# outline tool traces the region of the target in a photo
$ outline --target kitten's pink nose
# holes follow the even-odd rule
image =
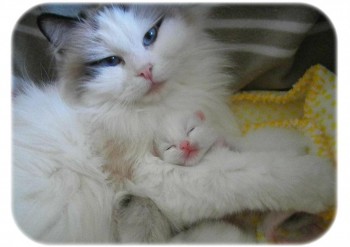
[[[191,145],[189,141],[187,140],[185,140],[181,142],[179,146],[180,148],[183,152],[186,158],[188,158],[192,157],[196,155],[198,151],[197,147],[195,145]]]
[[[180,149],[184,151],[191,152],[195,150],[196,150],[196,148],[193,144],[192,146],[188,140],[185,140],[181,142],[180,145]]]
[[[190,146],[190,144],[188,140],[185,140],[181,142],[180,145],[180,149],[183,150],[188,150]]]
[[[143,77],[147,80],[151,80],[152,82],[152,67],[154,66],[150,65],[147,65],[143,70],[142,69],[138,75],[139,76]]]

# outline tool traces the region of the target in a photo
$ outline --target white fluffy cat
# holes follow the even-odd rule
[[[154,132],[158,130],[158,119],[170,112],[201,109],[212,126],[222,135],[234,137],[239,135],[239,129],[226,103],[226,96],[231,93],[227,88],[233,82],[221,69],[226,64],[217,48],[222,47],[212,41],[204,32],[206,15],[201,7],[179,6],[131,5],[127,6],[109,5],[87,11],[77,19],[48,14],[41,15],[38,20],[39,27],[51,43],[57,60],[59,80],[54,86],[41,89],[31,86],[15,97],[13,105],[13,134],[14,214],[20,228],[31,237],[37,240],[49,242],[114,242],[112,212],[113,194],[123,189],[151,198],[172,224],[179,229],[203,219],[221,217],[226,214],[246,209],[268,209],[319,212],[334,203],[334,172],[329,161],[307,155],[286,157],[276,153],[272,155],[256,154],[240,154],[238,158],[224,149],[214,158],[199,166],[185,167],[170,165],[149,153],[153,143]],[[231,158],[235,160],[236,166],[232,166]]]

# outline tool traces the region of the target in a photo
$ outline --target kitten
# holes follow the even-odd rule
[[[117,224],[116,233],[121,242],[184,242],[229,243],[256,242],[252,233],[245,232],[230,224],[219,221],[205,221],[191,226],[191,230],[179,232],[172,224],[169,220],[157,207],[151,199],[140,196],[131,195],[122,191],[116,195],[114,206],[114,216]],[[215,148],[227,148],[228,146],[224,140],[205,120],[205,114],[201,111],[178,114],[170,113],[160,121],[160,127],[158,131],[155,135],[154,146],[152,151],[157,157],[170,164],[184,166],[194,166],[200,164],[201,160],[210,152],[215,152]]]
[[[299,155],[305,155],[311,146],[311,141],[307,138],[299,131],[294,129],[278,128],[270,128],[266,127],[258,130],[253,130],[243,137],[232,139],[221,136],[206,120],[205,114],[200,111],[185,113],[171,113],[160,121],[160,127],[155,134],[155,137],[153,150],[155,155],[164,161],[171,164],[185,166],[190,166],[197,165],[206,154],[211,150],[219,147],[223,147],[242,152],[277,152]]]
[[[241,135],[238,126],[227,104],[228,86],[233,84],[231,77],[221,71],[225,64],[221,45],[216,43],[205,34],[206,10],[200,6],[132,5],[126,6],[108,5],[92,9],[76,18],[45,14],[39,17],[38,22],[40,29],[50,42],[57,61],[58,80],[51,88],[28,87],[23,94],[16,95],[13,105],[14,199],[14,215],[21,228],[32,238],[48,242],[111,242],[114,224],[112,216],[113,194],[122,190],[143,189],[144,196],[151,198],[166,217],[179,229],[204,219],[221,217],[229,213],[247,209],[291,209],[318,212],[333,203],[334,172],[329,162],[313,156],[287,157],[279,155],[252,157],[242,155],[238,157],[238,168],[230,165],[230,159],[237,159],[224,151],[205,164],[187,169],[169,164],[149,153],[153,145],[154,134],[158,129],[158,120],[170,112],[178,112],[202,110],[206,118],[220,135],[234,137]]]
[[[227,141],[216,132],[205,119],[205,114],[201,111],[185,113],[178,114],[170,113],[159,121],[159,128],[155,136],[153,151],[154,155],[166,162],[174,165],[185,166],[190,166],[201,165],[207,157],[216,155],[217,149],[221,148],[228,149],[233,152],[238,152],[234,148],[240,146],[240,152],[248,152],[254,150],[254,152],[271,152],[275,151],[288,153],[289,155],[295,152],[300,154],[307,142],[306,142],[301,134],[291,130],[275,129],[277,130],[268,129],[252,132],[238,142],[233,140]],[[179,234],[173,239],[176,234],[170,222],[153,203],[150,199],[125,193],[121,193],[116,196],[115,206],[115,213],[117,224],[120,229],[118,233],[121,241],[126,242],[132,241],[137,242],[162,242],[177,239],[177,241],[195,241],[200,242],[205,239],[209,239],[213,242],[255,242],[252,232],[246,232],[234,226],[218,221],[215,224],[206,222],[192,226],[192,230]],[[275,228],[282,222],[281,218],[286,219],[293,214],[290,212],[275,212],[272,217],[268,216],[269,220],[264,223],[264,228]],[[285,137],[289,136],[288,140],[284,140],[274,139],[274,133],[278,139],[281,135],[282,131],[285,131]],[[261,148],[262,142],[266,143],[266,138],[270,138],[270,144]],[[219,227],[220,231],[215,231],[216,227]],[[226,236],[225,232],[232,233]],[[210,231],[206,230],[207,227]]]
[[[155,155],[164,161],[171,164],[185,166],[192,166],[197,165],[206,154],[212,149],[219,146],[227,146],[227,145],[223,137],[220,137],[215,129],[210,126],[205,120],[205,114],[201,111],[196,111],[195,113],[191,112],[187,114],[171,114],[168,116],[161,122],[159,130],[155,135],[154,146],[154,151]]]

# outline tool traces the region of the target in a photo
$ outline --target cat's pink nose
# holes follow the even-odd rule
[[[182,151],[184,154],[186,158],[188,158],[192,157],[196,155],[198,151],[197,147],[195,145],[191,145],[191,143],[187,140],[185,140],[181,142],[179,146]]]
[[[181,142],[180,145],[180,149],[182,150],[186,150],[190,149],[190,144],[188,140],[185,140]]]
[[[189,152],[196,150],[196,148],[193,144],[192,146],[188,140],[185,140],[181,142],[180,145],[179,144],[181,150]]]
[[[143,77],[147,80],[153,81],[152,80],[152,67],[154,66],[150,65],[147,65],[143,70],[142,69],[138,75],[139,76]]]

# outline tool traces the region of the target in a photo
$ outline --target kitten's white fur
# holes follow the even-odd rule
[[[220,160],[222,153],[217,149],[223,149],[232,153],[230,161],[232,166],[236,166],[234,158],[235,154],[239,157],[239,152],[247,152],[262,153],[274,155],[276,152],[287,159],[292,156],[301,155],[305,155],[308,145],[307,139],[299,132],[295,130],[282,129],[274,128],[275,129],[266,128],[252,132],[243,138],[238,138],[231,140],[219,136],[213,128],[205,120],[205,116],[201,111],[178,114],[170,114],[159,121],[160,125],[159,130],[155,135],[154,147],[154,151],[159,158],[166,162],[174,165],[187,166],[192,166],[206,164],[216,166],[209,160]],[[190,230],[176,235],[176,231],[172,230],[175,226],[159,210],[150,199],[139,197],[126,193],[117,193],[115,203],[115,212],[117,221],[119,238],[123,242],[156,242],[168,240],[173,241],[200,242],[204,241],[217,243],[238,242],[250,242],[251,243],[255,241],[251,232],[246,232],[236,227],[226,223],[218,221],[214,223],[214,221],[193,225]],[[193,156],[188,156],[186,149],[182,146],[184,142],[188,142],[195,152]],[[279,214],[285,216],[291,215],[291,212],[282,212]],[[126,198],[128,199],[128,203],[122,203]],[[281,136],[285,139],[280,140]],[[255,162],[259,162],[258,158]]]
[[[14,198],[14,215],[19,225],[29,236],[41,241],[56,242],[95,242],[112,241],[112,215],[113,193],[124,188],[151,198],[171,222],[179,228],[206,218],[218,217],[245,209],[299,210],[313,212],[320,212],[334,202],[334,172],[329,161],[312,156],[286,157],[276,153],[269,155],[250,153],[233,157],[231,152],[222,148],[221,154],[208,159],[202,166],[187,168],[167,164],[148,152],[152,146],[153,134],[158,128],[158,119],[169,112],[201,109],[214,127],[226,135],[239,136],[239,130],[226,103],[228,77],[219,70],[225,62],[217,50],[217,45],[203,33],[204,14],[195,8],[147,6],[132,6],[126,11],[116,7],[107,7],[94,12],[85,20],[77,21],[46,18],[42,19],[41,27],[54,45],[59,71],[59,91],[56,86],[41,90],[30,85],[24,94],[16,96],[13,106]],[[137,76],[140,69],[150,63],[153,65],[153,75],[156,81],[165,81],[165,87],[158,93],[147,95],[150,85],[148,81]],[[155,44],[146,48],[141,45],[143,36],[159,17],[166,13]],[[94,68],[86,64],[114,55],[122,56],[125,62],[123,66]],[[105,178],[109,172],[114,179],[112,187]],[[232,158],[237,165],[232,166]]]
[[[252,152],[260,152],[279,151],[285,153],[299,155],[306,155],[312,146],[310,140],[304,136],[301,132],[295,129],[280,128],[276,127],[275,128],[267,127],[257,130],[253,130],[243,137],[230,138],[230,136],[223,137],[212,127],[205,118],[205,114],[200,111],[192,112],[170,113],[162,119],[159,120],[159,130],[155,133],[154,148],[155,154],[165,162],[176,165],[190,166],[197,165],[201,160],[212,148],[219,147],[227,147],[235,151]],[[187,142],[193,150],[194,155],[189,156],[182,144]]]

